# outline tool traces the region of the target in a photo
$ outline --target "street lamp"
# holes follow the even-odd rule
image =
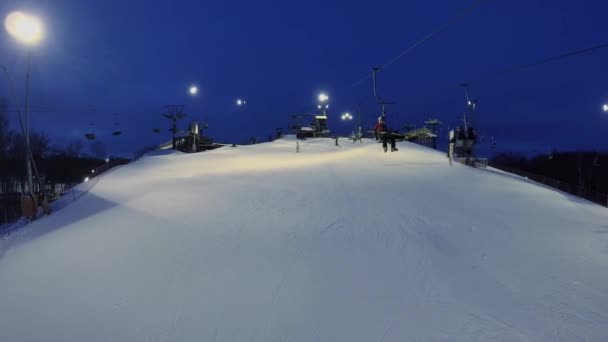
[[[237,99],[236,102],[237,106],[242,106],[246,104],[246,100],[242,99]]]
[[[197,86],[195,85],[191,85],[193,86],[190,86],[189,90],[189,94],[192,96],[196,96],[198,94],[199,90]]]
[[[5,27],[8,33],[20,42],[29,45],[34,45],[41,41],[44,35],[44,31],[42,23],[37,17],[29,15],[19,11],[15,11],[8,15],[5,20]]]
[[[348,113],[344,113],[341,117],[342,120],[352,120],[353,118],[351,114],[347,112]]]
[[[18,11],[14,11],[7,16],[5,20],[5,28],[8,33],[19,42],[28,46],[32,46],[40,42],[44,36],[44,30],[43,25],[40,19],[34,16]],[[31,56],[28,50],[26,80],[25,107],[25,124],[23,128],[23,133],[27,150],[25,158],[27,178],[30,196],[33,195],[32,159],[29,139],[30,135],[29,91],[29,87],[31,64]]]
[[[608,112],[608,104],[604,104],[603,106],[603,110],[604,112]]]
[[[329,108],[329,104],[327,103],[329,99],[329,97],[328,95],[324,93],[320,93],[318,96],[318,99],[319,103],[317,107],[318,109],[322,109],[323,115],[326,115],[327,109]]]
[[[350,121],[354,118],[353,117],[349,112],[346,112],[341,115],[341,116],[342,121]],[[356,139],[356,135],[354,129],[353,132],[353,139]]]

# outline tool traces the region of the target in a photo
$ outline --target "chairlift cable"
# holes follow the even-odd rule
[[[537,61],[531,63],[516,65],[511,67],[495,73],[486,78],[479,81],[486,81],[498,77],[503,76],[509,73],[531,68],[541,65],[553,62],[575,56],[601,49],[608,48],[608,42],[586,48],[572,51],[553,56],[547,57]]]
[[[394,63],[402,57],[427,41],[437,34],[440,33],[456,22],[465,17],[469,14],[474,10],[482,5],[489,0],[478,0],[473,4],[453,17],[443,24],[436,28],[428,34],[404,50],[398,55],[383,65],[381,68],[386,68]],[[367,79],[372,73],[367,73],[366,75],[356,82],[352,84],[351,88],[352,87],[356,86]]]
[[[434,35],[439,33],[445,30],[451,25],[466,16],[478,7],[479,7],[489,0],[479,0],[455,16],[420,40],[414,43],[414,44],[403,51],[397,56],[382,66],[382,68],[386,68],[408,53],[432,38]]]

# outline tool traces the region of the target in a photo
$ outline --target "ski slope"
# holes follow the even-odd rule
[[[300,142],[302,153],[295,153],[296,141],[290,137],[270,143],[221,149],[199,154],[154,154],[105,174],[87,194],[67,207],[22,229],[3,243],[0,252],[0,341],[349,341],[608,341],[608,210],[604,208],[508,174],[456,165],[449,167],[445,154],[408,143],[399,144],[400,152],[384,154],[376,142],[344,143],[338,149],[329,138]]]

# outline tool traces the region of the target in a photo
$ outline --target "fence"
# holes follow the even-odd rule
[[[158,146],[154,146],[156,145],[152,146],[149,146],[139,150],[134,153],[132,161],[135,161],[141,158],[142,157],[147,153],[154,151],[158,149]]]
[[[10,193],[4,193],[0,194],[0,224],[4,223],[13,222],[21,216],[21,208],[20,203],[22,195],[19,193],[12,192]]]
[[[71,194],[70,195],[74,201],[81,197],[81,196],[85,194],[95,185],[96,185],[101,175],[115,167],[129,163],[129,159],[116,159],[105,163],[98,167],[93,169],[90,175],[86,178],[85,183],[87,183],[87,186],[81,187],[80,191],[76,193],[73,186],[70,190]],[[68,197],[68,194],[64,195]]]
[[[601,193],[593,190],[587,187],[578,186],[562,181],[545,176],[507,167],[492,165],[492,167],[514,174],[518,175],[542,184],[559,190],[604,206],[608,206],[608,194]]]
[[[64,206],[76,200],[81,196],[86,193],[95,185],[102,174],[117,166],[126,164],[130,161],[126,159],[117,159],[105,163],[98,167],[93,169],[85,182],[86,185],[80,186],[78,190],[74,191],[76,183],[71,185],[66,184],[62,184],[60,188],[60,192],[63,196],[52,206],[54,210],[58,209],[57,205],[60,207]],[[0,193],[0,224],[2,224],[14,222],[22,216],[21,209],[21,204],[22,194],[18,192],[13,192],[9,193]]]

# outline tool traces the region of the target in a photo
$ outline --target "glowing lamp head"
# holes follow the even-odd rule
[[[89,181],[89,177],[85,177],[84,180],[84,182],[88,182]]]
[[[329,97],[329,96],[324,93],[320,93],[322,94],[319,94],[318,98],[319,102],[324,102],[328,101]]]
[[[194,96],[198,94],[198,90],[199,91],[197,86],[193,85],[191,86],[190,86],[189,90],[189,94],[192,96]]]
[[[608,104],[604,104],[603,106],[603,110],[604,112],[608,112]]]
[[[242,99],[238,99],[237,98],[236,103],[238,106],[242,106],[247,103],[246,102],[246,101]]]
[[[19,11],[15,11],[8,15],[5,20],[5,28],[9,34],[22,43],[29,45],[33,45],[39,42],[43,39],[44,33],[42,22],[37,17],[31,16]]]

